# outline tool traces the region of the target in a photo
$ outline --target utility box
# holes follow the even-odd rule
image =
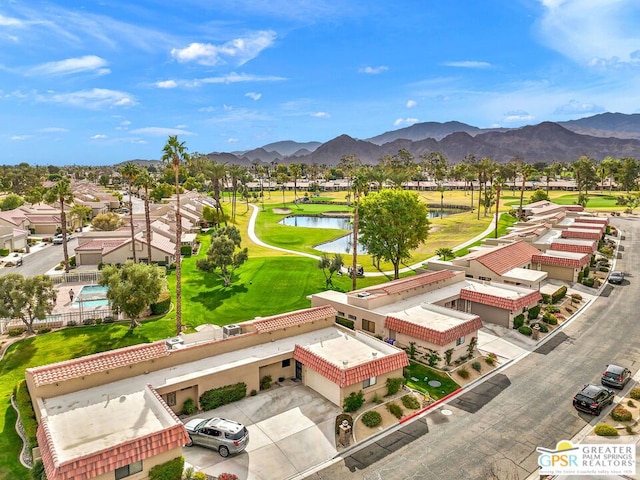
[[[228,338],[234,336],[239,335],[243,332],[240,326],[235,324],[231,324],[229,325],[223,326],[223,338]]]

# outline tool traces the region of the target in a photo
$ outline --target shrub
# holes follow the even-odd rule
[[[472,363],[472,368],[478,372],[482,371],[481,370],[481,366],[480,362],[476,361]]]
[[[419,409],[421,405],[417,398],[413,395],[408,394],[410,395],[404,395],[401,399],[402,402],[405,408],[413,410]]]
[[[628,424],[625,428],[626,432],[631,435],[633,435],[634,434],[633,427],[629,425]]]
[[[31,478],[34,480],[39,480],[46,479],[47,478],[45,472],[44,466],[42,460],[37,460],[33,466],[31,470]]]
[[[200,396],[200,404],[204,410],[210,410],[218,407],[227,404],[240,400],[246,396],[246,385],[244,382],[240,382],[233,385],[229,385],[206,391]]]
[[[404,384],[405,380],[403,377],[399,377],[395,378],[388,378],[386,381],[387,392],[386,396],[390,396],[396,394],[400,389],[403,384]]]
[[[524,325],[517,330],[521,333],[527,336],[531,336],[532,335],[532,331],[531,327]]]
[[[9,255],[10,251],[10,249],[2,248],[4,249],[0,249],[0,257],[5,257]]]
[[[382,420],[381,414],[373,410],[372,410],[363,414],[361,419],[364,424],[368,427],[372,428],[377,426],[381,424]]]
[[[159,295],[158,300],[154,303],[150,305],[152,315],[161,315],[166,313],[169,311],[171,300],[171,295],[169,291],[164,291]]]
[[[250,396],[255,396],[257,395],[257,391],[256,389],[252,389],[250,393]]]
[[[552,305],[550,305],[545,308],[545,313],[558,313],[560,312],[560,308],[556,306]]]
[[[25,329],[21,327],[14,327],[9,329],[8,329],[7,333],[9,337],[16,337],[22,335],[25,331]]]
[[[589,266],[585,266],[583,270],[583,277],[585,278],[589,276],[590,272],[590,268]]]
[[[192,254],[192,247],[189,245],[182,245],[180,251],[181,255],[184,256],[191,256]]]
[[[82,321],[83,326],[84,325],[95,325],[96,322],[94,318],[87,318]]]
[[[397,418],[400,419],[402,418],[404,413],[402,409],[398,404],[394,403],[390,403],[388,404],[387,405],[387,410],[393,415]]]
[[[551,325],[557,325],[557,319],[555,315],[547,312],[543,316],[543,321],[548,324]]]
[[[577,279],[578,283],[582,283],[584,276],[582,270],[578,272],[578,274]]]
[[[603,272],[609,272],[609,268],[605,266],[602,266],[598,268],[598,271]]]
[[[629,395],[632,399],[636,400],[640,400],[640,388],[634,388],[630,391]]]
[[[587,278],[582,281],[582,284],[589,287],[593,287],[594,285],[595,280],[592,278]]]
[[[545,304],[548,304],[552,303],[551,299],[551,295],[545,293],[541,293],[542,299]]]
[[[230,473],[222,473],[217,476],[217,480],[238,480],[238,476],[234,474]]]
[[[339,317],[335,318],[336,323],[352,330],[355,330],[355,326],[353,321]]]
[[[540,322],[536,322],[534,325],[530,325],[533,327],[535,325],[537,325],[539,327],[539,331],[542,333],[547,333],[549,332],[549,328],[545,324]]]
[[[343,404],[343,408],[345,412],[353,412],[358,410],[363,405],[365,401],[363,391],[356,392],[351,392],[350,395],[345,398]]]
[[[617,421],[628,421],[632,419],[632,415],[631,412],[622,406],[617,406],[612,410],[611,414],[610,414],[613,419]]]
[[[455,372],[462,378],[465,379],[469,378],[470,374],[468,370],[467,371],[464,367],[459,369]]]
[[[103,323],[106,324],[114,323],[115,320],[114,319],[112,316],[107,316],[103,318]]]
[[[566,294],[567,290],[567,286],[564,285],[554,292],[551,296],[552,303],[556,303],[563,298]]]
[[[183,402],[182,413],[182,414],[187,415],[193,415],[196,411],[195,402],[192,398],[188,398]]]
[[[38,426],[30,395],[25,382],[23,379],[16,387],[14,391],[15,398],[20,414],[22,424],[29,447],[33,448],[37,446],[37,441],[36,434]]]
[[[77,321],[73,320],[69,320],[66,324],[67,326],[72,327],[76,326],[78,325]]]
[[[266,375],[261,378],[260,383],[260,390],[265,390],[270,388],[271,387],[272,379],[271,375]]]
[[[52,329],[49,327],[40,327],[36,332],[38,335],[47,333],[51,332]]]
[[[495,358],[491,356],[486,356],[484,359],[487,364],[491,366],[493,366],[495,363]]]
[[[618,436],[618,432],[616,428],[612,426],[605,424],[598,424],[594,429],[594,433],[599,436]]]
[[[635,403],[632,400],[628,400],[627,403],[628,406],[631,407],[635,407]]]
[[[533,320],[537,318],[539,314],[540,310],[540,306],[539,305],[535,305],[535,306],[529,309],[528,312],[528,318],[529,320]]]
[[[522,314],[520,314],[515,317],[514,316],[513,327],[514,329],[518,329],[522,326],[524,325],[524,315]]]
[[[372,402],[377,404],[381,404],[383,401],[378,394],[377,392],[373,397]]]

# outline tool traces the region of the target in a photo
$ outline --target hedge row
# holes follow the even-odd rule
[[[166,313],[169,311],[171,300],[171,295],[169,291],[165,291],[160,294],[157,302],[150,305],[151,313],[154,315],[161,315]]]
[[[247,386],[243,381],[237,384],[224,386],[219,388],[206,391],[200,396],[200,404],[203,410],[211,410],[223,405],[231,403],[242,399],[246,397]]]

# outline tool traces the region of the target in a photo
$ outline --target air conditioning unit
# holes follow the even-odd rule
[[[184,344],[184,342],[183,338],[179,337],[174,337],[166,340],[165,343],[169,350],[181,348]]]
[[[231,324],[222,327],[223,331],[223,338],[226,338],[234,336],[239,335],[243,332],[240,326],[235,324]]]

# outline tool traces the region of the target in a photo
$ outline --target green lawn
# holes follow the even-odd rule
[[[411,361],[409,366],[404,368],[404,375],[408,386],[423,393],[428,393],[434,399],[439,399],[460,388],[458,384],[452,380],[449,376],[444,373],[417,362]],[[432,380],[436,380],[440,382],[442,386],[434,388],[427,383]],[[419,379],[417,381],[411,378]]]
[[[498,223],[498,229],[497,236],[499,237],[504,235],[508,232],[508,228],[512,226],[517,222],[517,218],[509,214],[503,213],[500,216]],[[491,232],[490,234],[464,248],[455,251],[456,257],[464,256],[468,253],[470,248],[483,244],[485,238],[495,238],[495,233]]]

